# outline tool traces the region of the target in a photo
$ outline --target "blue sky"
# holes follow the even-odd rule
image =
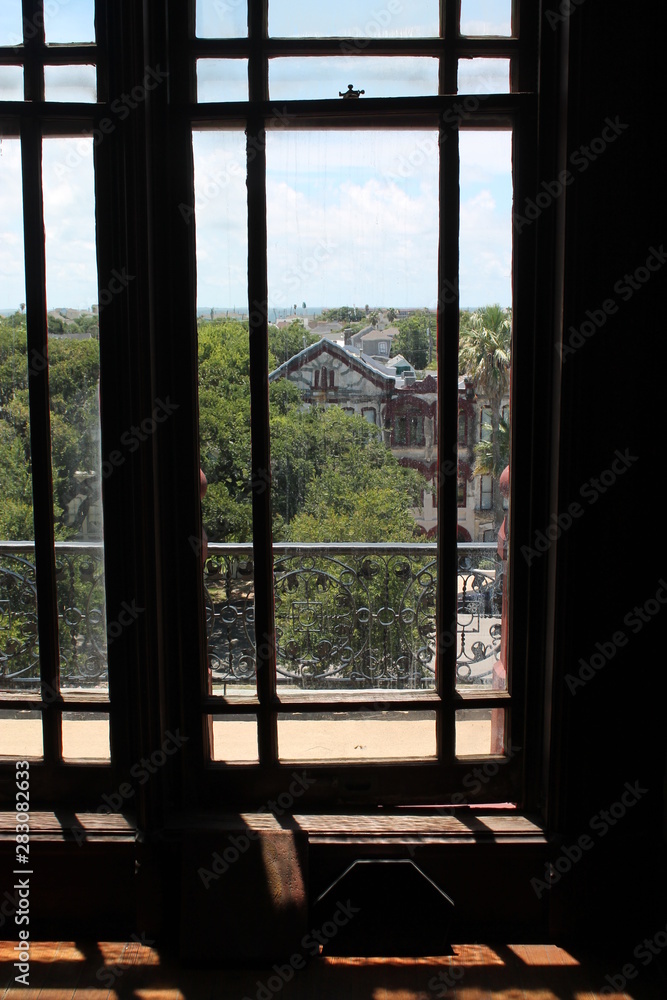
[[[334,132],[296,133],[278,119],[267,143],[270,304],[279,310],[304,301],[313,306],[355,305],[433,306],[437,295],[437,146],[435,132]],[[510,305],[511,239],[510,133],[463,131],[460,137],[461,171],[461,302],[465,307],[494,302]],[[199,307],[244,307],[247,301],[244,137],[242,132],[194,134]],[[49,307],[89,308],[98,298],[95,269],[92,139],[51,139],[44,143],[45,220],[47,237],[47,292]],[[437,32],[435,0],[340,0],[334,5],[271,0],[271,29],[276,33],[337,33],[358,32],[362,38],[379,33],[396,36]],[[290,60],[284,71],[273,71],[272,97],[333,96],[349,82],[373,92],[428,92],[437,78],[428,60],[369,60],[356,56],[352,68],[327,60],[312,60],[304,76],[303,60]],[[24,299],[19,143],[5,138],[0,146],[0,308],[15,308]],[[93,40],[93,0],[45,0],[47,39],[52,42]],[[204,0],[198,21],[201,33],[222,33],[221,22],[234,34],[245,32],[245,0]],[[507,33],[509,0],[463,0],[462,19],[470,31]],[[506,67],[486,63],[468,69],[465,92],[502,86]],[[20,28],[20,0],[0,0],[0,44],[14,43]],[[228,68],[209,64],[200,67],[200,99],[214,99]],[[0,92],[13,83],[0,67]],[[242,91],[245,86],[244,67],[234,64]],[[333,62],[328,77],[320,70]]]
[[[267,137],[269,301],[273,308],[284,309],[295,303],[317,306],[354,305],[434,306],[437,296],[437,137],[434,131],[300,133],[277,129]],[[508,132],[462,132],[460,139],[461,173],[461,302],[465,307],[497,302],[510,305],[511,245],[511,138]],[[242,133],[198,133],[194,134],[198,254],[198,306],[233,306],[246,300],[244,141]]]

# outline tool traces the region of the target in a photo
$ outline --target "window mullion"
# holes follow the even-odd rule
[[[458,361],[459,294],[458,289],[459,250],[459,166],[458,129],[440,133],[440,210],[439,279],[437,325],[438,393],[438,526],[437,673],[437,689],[443,704],[437,715],[436,736],[438,759],[444,764],[451,763],[455,754],[455,719],[452,704],[456,688],[457,621],[456,616],[457,586],[457,509]]]
[[[266,174],[266,134],[263,114],[251,112],[247,128],[249,351],[250,357],[251,439],[255,600],[255,637],[258,699],[258,752],[261,766],[277,762],[278,750],[277,717],[275,707],[275,655],[273,565],[270,490],[266,489],[270,473],[268,370],[268,282]],[[268,99],[268,65],[263,46],[268,32],[268,1],[249,5],[249,32],[251,47],[249,63],[249,91],[251,107]]]
[[[24,35],[24,95],[26,101],[39,102],[44,102],[44,82],[43,59],[45,43],[43,0],[22,0],[22,19]]]
[[[459,23],[460,0],[441,0],[441,32],[444,36],[443,55],[440,62],[440,94],[455,94],[457,89],[457,59],[456,54]]]
[[[59,691],[59,645],[52,477],[46,294],[46,263],[43,208],[40,124],[32,121],[22,124],[22,155],[27,337],[29,372],[30,437],[33,492],[33,509],[35,540],[35,557],[41,680],[43,687],[49,694],[49,704],[53,706],[52,694]],[[44,754],[46,762],[57,762],[62,759],[61,728],[62,717],[59,711],[45,709],[43,719]]]

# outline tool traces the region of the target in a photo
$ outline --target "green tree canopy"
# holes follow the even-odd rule
[[[425,308],[404,320],[399,321],[397,325],[399,334],[393,338],[391,353],[393,357],[399,354],[403,355],[417,371],[437,367],[436,354],[437,324],[436,315]]]
[[[462,373],[471,376],[477,390],[487,400],[490,410],[491,446],[477,455],[494,476],[499,476],[502,471],[503,434],[500,429],[502,401],[509,391],[511,343],[511,312],[497,304],[475,311],[462,318],[459,357]],[[505,516],[502,496],[495,482],[493,496],[494,527],[498,530]]]

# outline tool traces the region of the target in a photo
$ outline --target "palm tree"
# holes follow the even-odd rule
[[[501,410],[503,397],[508,394],[510,381],[511,325],[511,312],[497,304],[485,307],[470,314],[465,323],[461,325],[459,363],[463,373],[472,377],[476,390],[488,401],[490,412],[490,455],[487,449],[483,449],[484,455],[478,454],[478,466],[483,465],[494,478],[493,504],[494,526],[497,532],[504,519],[503,499],[498,488],[498,478],[504,467],[502,463],[507,453],[508,433],[501,430]]]

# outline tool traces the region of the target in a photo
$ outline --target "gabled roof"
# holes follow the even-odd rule
[[[357,372],[378,386],[385,389],[393,389],[395,384],[395,372],[387,369],[363,354],[359,355],[350,353],[341,345],[327,339],[323,339],[313,344],[308,346],[269,374],[269,380],[274,381],[282,377],[287,377],[325,354],[342,362],[352,370]]]

